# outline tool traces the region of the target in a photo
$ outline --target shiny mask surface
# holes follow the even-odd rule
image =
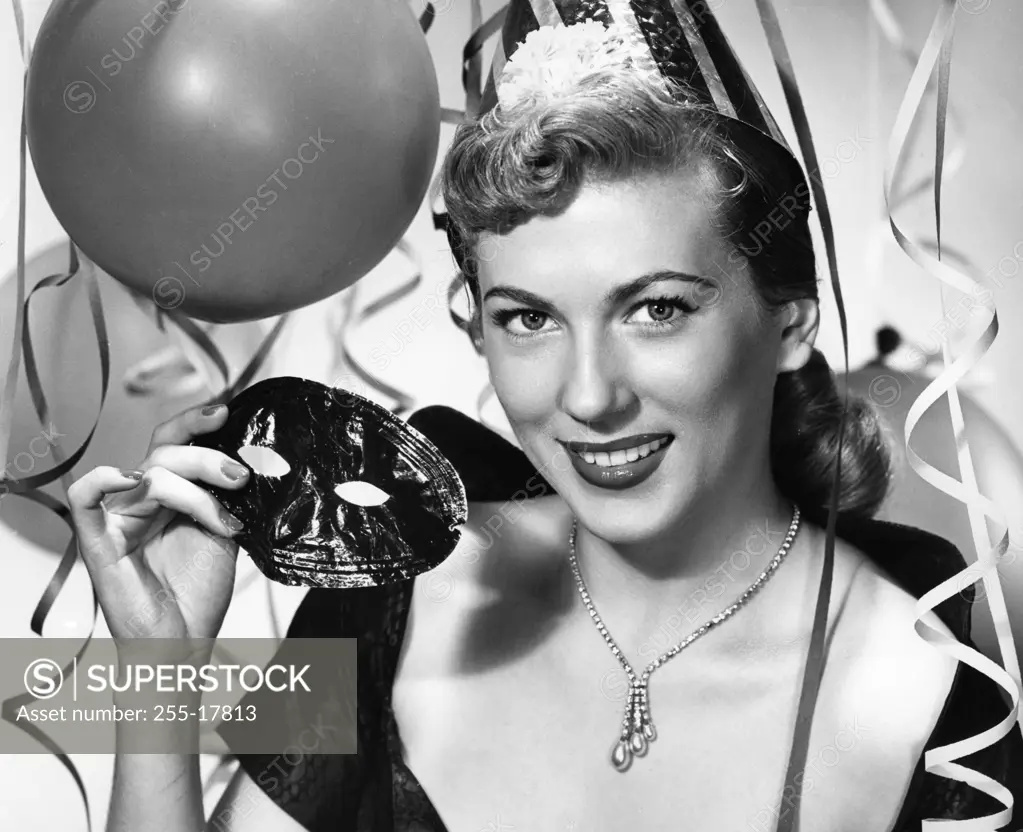
[[[256,383],[228,403],[229,418],[219,431],[196,438],[191,444],[217,449],[249,468],[249,481],[239,491],[207,487],[223,505],[246,525],[235,538],[269,579],[285,584],[341,588],[382,585],[404,580],[436,567],[453,551],[467,516],[466,492],[455,468],[428,439],[384,408],[355,394],[305,379],[282,377]]]

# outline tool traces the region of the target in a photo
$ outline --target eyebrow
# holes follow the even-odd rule
[[[670,269],[663,269],[647,273],[609,290],[601,300],[605,306],[617,306],[652,285],[667,281],[683,281],[688,283],[707,284],[711,283],[706,278]],[[554,311],[554,305],[540,296],[516,287],[499,285],[486,292],[483,299],[484,303],[491,298],[504,298],[546,311]]]

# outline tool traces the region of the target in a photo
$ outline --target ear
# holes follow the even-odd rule
[[[789,302],[781,312],[782,319],[785,323],[779,351],[778,364],[778,372],[789,372],[801,369],[809,360],[812,354],[819,326],[819,306],[817,300],[806,298]]]

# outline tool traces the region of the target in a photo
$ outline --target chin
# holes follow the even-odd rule
[[[663,529],[663,525],[650,517],[623,516],[612,516],[598,507],[591,504],[578,504],[571,500],[566,500],[582,527],[583,526],[593,535],[613,545],[636,545],[652,539]]]
[[[558,472],[549,481],[582,525],[592,534],[612,544],[633,545],[660,538],[678,526],[682,519],[694,510],[698,495],[684,485],[693,479],[675,475],[670,477],[669,481],[655,484],[649,482],[637,488],[616,491],[597,489],[581,480],[573,471]]]

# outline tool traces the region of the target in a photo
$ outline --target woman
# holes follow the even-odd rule
[[[889,459],[869,406],[856,403],[847,430],[826,664],[798,796],[783,787],[819,579],[841,406],[828,365],[813,346],[820,320],[804,178],[766,115],[714,112],[713,83],[700,87],[663,15],[680,4],[611,4],[558,4],[567,27],[541,27],[536,5],[512,4],[506,23],[507,66],[479,122],[461,127],[445,162],[445,192],[452,242],[475,303],[471,331],[525,457],[478,425],[430,408],[410,420],[462,465],[471,510],[458,547],[438,571],[380,589],[309,592],[288,635],[359,637],[359,756],[248,756],[207,824],[210,829],[481,830],[774,829],[797,818],[804,830],[915,829],[923,817],[973,817],[1002,808],[978,792],[922,771],[923,749],[979,732],[1006,713],[997,688],[926,644],[913,632],[915,596],[964,566],[960,555],[934,536],[869,520],[885,496]],[[186,444],[224,423],[224,410],[186,413],[155,430],[151,451],[135,473],[100,467],[76,482],[71,495],[83,553],[114,636],[132,636],[122,624],[207,534],[232,536],[232,520],[201,484],[238,487],[246,477],[218,453]],[[203,828],[197,762],[188,756],[118,755],[109,830]],[[216,576],[168,610],[144,635],[216,635],[228,604],[236,547],[228,547]],[[974,763],[1002,783],[1019,782],[1019,735],[1013,734]],[[929,624],[967,641],[968,602],[960,597]],[[707,34],[711,19],[703,6],[694,33]],[[715,83],[744,84],[743,75],[722,73]],[[515,52],[523,27],[536,32]],[[490,452],[466,454],[475,442]]]

